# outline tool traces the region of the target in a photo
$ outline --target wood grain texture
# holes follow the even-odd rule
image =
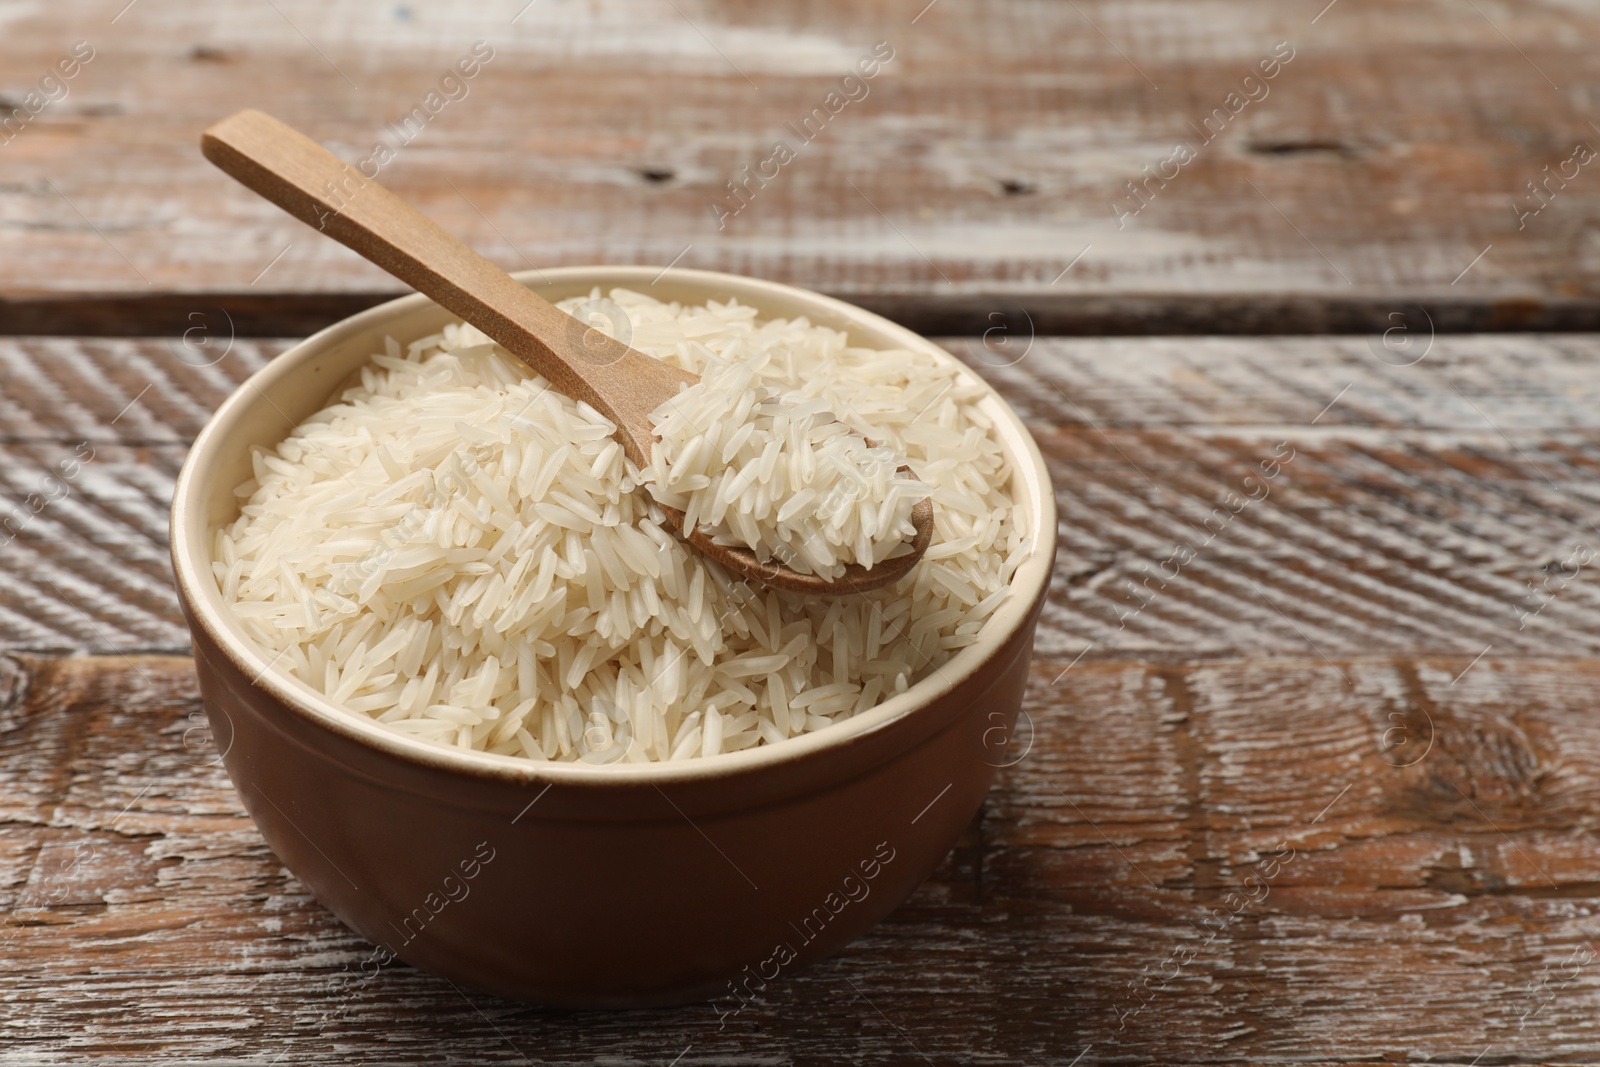
[[[677,262],[773,278],[848,296],[930,331],[982,332],[1000,315],[1031,315],[1040,330],[1142,333],[1386,329],[1390,312],[1423,303],[1443,330],[1594,328],[1600,321],[1600,264],[1587,225],[1600,207],[1600,180],[1573,153],[1591,145],[1600,13],[1583,4],[1503,5],[1455,0],[1142,4],[1005,2],[740,5],[704,0],[636,4],[514,1],[455,7],[362,2],[208,6],[73,0],[8,6],[0,39],[4,117],[83,40],[95,53],[38,113],[0,134],[0,331],[180,333],[195,306],[225,304],[247,332],[308,329],[397,290],[378,270],[229,185],[201,161],[195,139],[216,118],[247,105],[271,110],[358,165],[389,144],[381,179],[503,266]],[[494,54],[450,101],[423,103],[480,39]],[[880,40],[894,50],[872,78],[841,86]],[[437,106],[407,137],[393,124]],[[1259,65],[1293,53],[1266,81]],[[1181,143],[1194,158],[1170,163]]]
[[[630,1013],[566,1013],[515,1006],[396,964],[364,977],[368,947],[314,903],[260,842],[227,782],[200,719],[190,662],[180,657],[44,658],[4,658],[0,892],[8,950],[0,955],[1,1064],[110,1056],[125,1062],[304,1062],[346,1057],[385,1062],[487,1062],[784,1063],[1029,1062],[1078,1063],[1481,1062],[1583,1061],[1599,1054],[1600,969],[1592,965],[1600,868],[1595,800],[1600,793],[1600,732],[1591,713],[1600,660],[1482,659],[1459,679],[1467,659],[1249,659],[1165,667],[1129,661],[1084,663],[1056,682],[1063,661],[1040,661],[1027,699],[1032,739],[947,862],[896,914],[836,958],[779,984],[723,1027],[712,1007]],[[1420,760],[1385,738],[1396,717],[1431,724],[1409,737]],[[1265,877],[1271,856],[1291,856]]]
[[[285,344],[231,340],[226,334],[196,335],[185,342],[85,341],[57,339],[0,340],[0,374],[7,403],[0,407],[0,567],[0,646],[17,648],[187,651],[188,637],[177,609],[167,546],[167,516],[173,484],[191,440],[218,404]],[[212,313],[213,329],[222,330],[221,317]]]
[[[1600,545],[1597,430],[1600,426],[1600,339],[1588,336],[1420,337],[1405,351],[1365,339],[1068,340],[997,336],[945,344],[997,386],[1035,431],[1058,490],[1062,548],[1037,647],[1053,657],[1162,656],[1434,654],[1600,655],[1600,631],[1588,623],[1600,602],[1589,570],[1563,567],[1576,551]],[[0,409],[0,542],[0,644],[31,651],[186,651],[188,639],[170,589],[165,513],[184,449],[212,408],[283,344],[196,336],[194,342],[0,339],[0,372],[15,403]],[[33,514],[30,505],[86,441],[93,454],[60,498]]]
[[[1600,607],[1577,551],[1599,539],[1600,336],[1405,338],[1062,340],[1012,335],[944,342],[1001,390],[1035,432],[1056,480],[1064,540],[1011,764],[957,848],[910,902],[834,960],[798,974],[722,1026],[713,1008],[589,1015],[523,1008],[397,965],[363,979],[369,948],[313,902],[263,845],[215,760],[165,569],[165,508],[176,466],[210,410],[284,343],[0,338],[0,472],[9,516],[85,441],[95,454],[0,554],[0,1034],[0,1065],[105,1056],[131,1062],[410,1062],[833,1063],[1576,1063],[1600,1058],[1600,836]],[[1197,551],[1163,587],[1145,580],[1186,543]]]

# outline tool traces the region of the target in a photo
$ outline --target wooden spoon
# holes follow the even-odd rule
[[[499,343],[568,397],[587,403],[618,425],[616,436],[626,455],[640,468],[648,464],[654,435],[649,414],[698,377],[641,353],[566,314],[452,236],[400,198],[296,130],[260,111],[244,110],[210,127],[200,139],[206,159],[252,190],[427,295]],[[933,520],[931,498],[913,507],[911,551],[867,569],[854,563],[836,580],[803,574],[775,561],[761,561],[747,548],[717,544],[701,530],[682,532],[684,513],[663,507],[668,519],[691,544],[729,569],[791,593],[838,595],[881,587],[907,574],[931,543]]]

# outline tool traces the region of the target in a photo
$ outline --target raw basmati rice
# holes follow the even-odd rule
[[[277,448],[254,450],[254,477],[237,488],[241,515],[216,531],[213,568],[222,593],[269,660],[349,710],[421,741],[534,759],[619,763],[700,757],[774,743],[845,720],[908,688],[966,646],[1004,598],[1015,567],[1029,551],[1007,459],[979,402],[987,390],[969,373],[919,352],[850,348],[844,335],[800,319],[758,321],[754,309],[729,302],[690,308],[615,289],[608,295],[627,312],[635,348],[704,376],[747,367],[749,389],[810,400],[910,463],[935,504],[934,545],[908,576],[882,589],[838,599],[809,599],[735,579],[666,529],[659,506],[597,412],[558,394],[470,326],[456,325],[403,347],[391,340],[339,398],[295,428]],[[724,449],[740,427],[718,428]]]
[[[650,466],[641,472],[654,499],[684,514],[684,529],[701,528],[717,543],[750,547],[760,561],[777,560],[798,572],[835,580],[854,562],[870,570],[876,563],[911,551],[913,505],[929,496],[929,486],[900,469],[901,461],[890,448],[869,443],[835,418],[826,401],[814,395],[783,393],[760,380],[774,352],[756,347],[707,361],[699,380],[663,404],[651,417],[657,439]]]

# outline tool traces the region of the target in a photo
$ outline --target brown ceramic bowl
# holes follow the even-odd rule
[[[796,967],[834,952],[893,910],[935,868],[973,816],[999,767],[1021,756],[1011,739],[1056,545],[1055,512],[1048,474],[1028,431],[997,395],[986,401],[1015,468],[1015,491],[1027,506],[1033,552],[1016,571],[1012,596],[985,625],[978,641],[908,691],[845,722],[780,744],[671,764],[597,766],[548,763],[434,747],[343,710],[274,666],[231,616],[211,572],[212,529],[238,514],[232,489],[249,477],[249,447],[275,445],[384,343],[432,333],[452,317],[416,294],[376,307],[320,332],[276,358],[225,402],[195,441],[174,490],[171,540],[179,596],[193,635],[202,696],[227,770],[263,836],[290,870],[340,919],[376,945],[363,974],[397,957],[466,985],[534,1003],[583,1007],[653,1005],[711,997],[726,1012]],[[526,273],[520,279],[551,301],[619,285],[685,303],[734,296],[768,316],[802,316],[849,332],[855,344],[919,349],[952,359],[925,339],[861,309],[793,287],[710,272],[600,266]]]

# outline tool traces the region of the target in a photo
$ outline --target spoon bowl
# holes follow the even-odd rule
[[[682,534],[689,543],[732,569],[756,578],[768,586],[789,592],[810,595],[837,595],[850,592],[866,592],[895,582],[910,572],[930,546],[933,528],[931,499],[926,498],[914,505],[910,515],[915,532],[909,543],[911,551],[880,561],[871,570],[858,564],[849,564],[841,575],[831,579],[796,571],[773,562],[760,560],[750,549],[742,546],[720,544],[702,530],[698,529]],[[674,528],[682,532],[686,516],[680,511],[659,504]],[[912,475],[908,465],[900,465],[899,472]]]
[[[437,225],[398,196],[339,159],[305,135],[263,112],[245,109],[210,127],[201,138],[202,152],[209,161],[247,187],[417,289],[486,334],[569,397],[593,407],[617,426],[616,437],[628,458],[641,468],[649,464],[655,434],[649,417],[660,405],[699,378],[644,354],[562,312]],[[762,561],[748,548],[718,544],[702,530],[683,531],[684,513],[664,508],[667,520],[695,547],[735,573],[790,592],[831,597],[865,591],[900,579],[915,565],[932,541],[932,499],[923,499],[911,511],[915,533],[908,552],[867,568],[854,564],[835,580],[802,573],[778,561]]]

